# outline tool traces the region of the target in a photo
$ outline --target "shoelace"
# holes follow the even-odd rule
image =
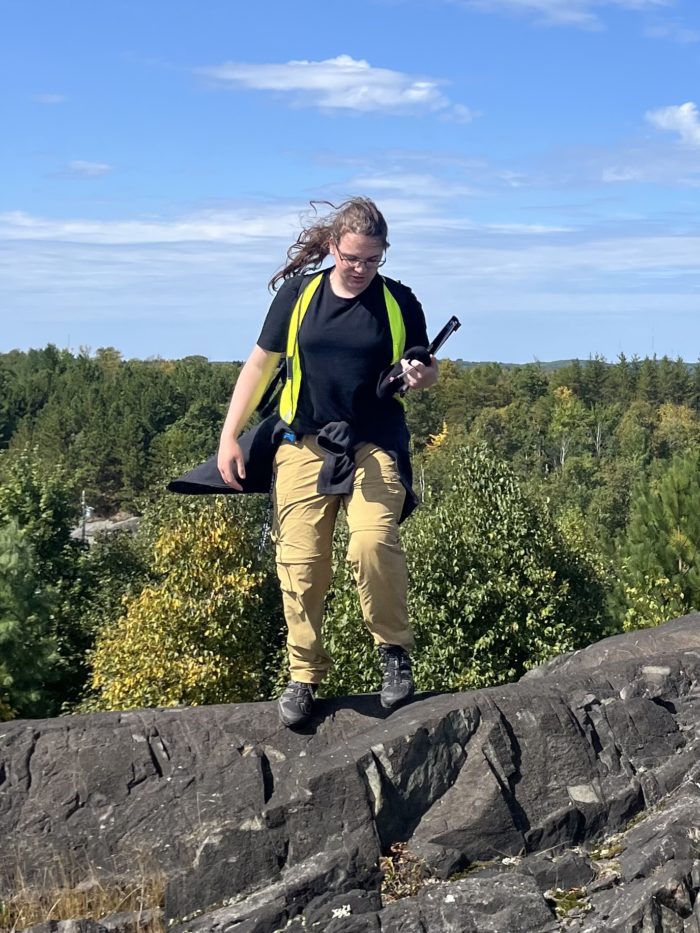
[[[383,681],[384,685],[393,685],[401,683],[403,674],[408,675],[410,672],[410,661],[407,655],[402,651],[383,651],[382,656],[385,666]]]
[[[302,682],[291,681],[287,686],[284,693],[298,697],[302,696],[308,692],[313,699],[313,685]]]

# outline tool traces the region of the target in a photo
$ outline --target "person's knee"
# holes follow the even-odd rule
[[[288,534],[283,537],[279,537],[276,542],[276,560],[281,563],[288,564],[299,564],[312,563],[317,564],[330,563],[332,555],[332,539],[327,542],[320,539],[316,536],[299,534],[299,535]]]
[[[320,588],[327,589],[332,575],[332,565],[330,559],[313,559],[302,561],[278,560],[276,562],[277,572],[283,591],[303,593]]]
[[[381,561],[382,557],[400,551],[397,532],[390,528],[369,528],[354,530],[350,536],[347,558],[351,563],[360,563]]]

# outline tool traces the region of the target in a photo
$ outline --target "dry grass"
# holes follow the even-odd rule
[[[405,843],[396,843],[390,847],[391,855],[380,858],[380,867],[383,872],[383,879],[381,887],[381,894],[383,899],[388,902],[417,894],[426,880],[427,872],[424,861],[409,851]]]
[[[157,868],[135,865],[133,878],[107,878],[95,872],[81,872],[79,881],[77,872],[68,868],[63,862],[58,862],[45,870],[40,878],[34,877],[28,881],[22,871],[15,867],[0,872],[0,933],[15,933],[40,922],[73,919],[88,919],[99,920],[113,913],[128,912],[141,915],[146,911],[157,909],[154,918],[138,927],[141,933],[163,933],[162,909],[165,889],[165,878]]]

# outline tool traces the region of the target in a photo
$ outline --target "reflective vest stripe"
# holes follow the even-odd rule
[[[286,368],[286,380],[280,396],[279,412],[281,419],[291,425],[296,413],[301,384],[302,375],[298,336],[305,315],[325,273],[320,273],[309,281],[300,293],[292,310],[287,339]],[[404,353],[406,337],[404,319],[399,305],[384,281],[383,289],[392,341],[392,365],[399,361]]]
[[[392,365],[398,362],[402,357],[405,347],[406,338],[405,327],[402,313],[396,300],[384,281],[383,288],[385,301],[388,315],[392,341]]]
[[[280,416],[287,424],[291,424],[295,416],[301,384],[302,377],[298,338],[300,328],[311,301],[321,282],[323,274],[319,273],[304,288],[297,299],[292,312],[287,340],[286,367],[286,380],[280,398]]]

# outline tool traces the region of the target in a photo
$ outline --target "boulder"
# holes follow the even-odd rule
[[[59,871],[74,878],[140,879],[152,872],[166,876],[165,919],[175,930],[262,933],[314,926],[329,931],[499,930],[602,929],[657,930],[696,922],[700,825],[695,784],[700,778],[700,615],[692,614],[654,629],[618,636],[549,663],[515,684],[461,694],[420,695],[409,705],[389,715],[373,695],[319,701],[313,721],[299,732],[280,728],[274,703],[130,711],[0,724],[0,833],[5,884],[19,871],[28,885]],[[380,861],[396,842],[405,842],[432,883],[393,904],[380,899]],[[649,810],[648,816],[627,832],[637,833],[605,874],[591,846]],[[579,915],[557,918],[551,888],[577,888],[595,885]],[[621,904],[620,892],[638,889],[638,912]]]

